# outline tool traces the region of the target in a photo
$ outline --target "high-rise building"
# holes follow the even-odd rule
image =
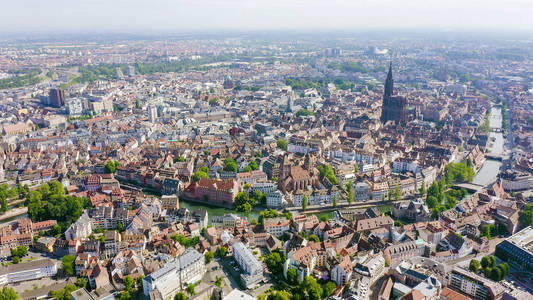
[[[381,120],[384,124],[388,121],[394,121],[397,123],[405,123],[407,120],[407,112],[408,102],[406,98],[402,96],[397,95],[393,95],[392,63],[391,62],[385,84],[383,102],[381,116]]]
[[[227,76],[224,81],[223,84],[224,89],[233,89],[234,85],[234,84],[230,76]]]
[[[149,109],[149,118],[150,122],[155,123],[157,119],[158,115],[157,107],[153,106],[151,106],[147,109]]]
[[[50,89],[49,94],[49,99],[48,103],[52,106],[57,107],[61,107],[65,105],[65,94],[63,90],[58,88],[56,89]]]

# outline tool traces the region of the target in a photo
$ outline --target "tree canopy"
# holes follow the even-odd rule
[[[317,167],[321,179],[326,178],[333,184],[335,184],[337,183],[337,179],[334,173],[333,169],[330,165],[326,164],[322,164]]]
[[[224,161],[224,171],[231,172],[238,172],[238,166],[234,159],[232,158],[226,158]]]
[[[84,209],[92,207],[90,200],[85,197],[80,197],[66,196],[63,186],[59,181],[53,181],[42,185],[36,190],[30,191],[28,197],[28,215],[33,222],[37,222],[47,220],[57,220],[63,232],[74,222],[80,217]]]
[[[288,146],[288,142],[287,141],[283,139],[279,139],[278,141],[277,139],[277,147],[282,150],[287,151]]]
[[[463,163],[450,163],[445,166],[445,172],[446,183],[449,185],[455,182],[471,182],[475,175],[475,173],[472,168]]]
[[[0,299],[3,300],[18,300],[20,299],[18,295],[13,288],[6,286],[4,286],[0,291]]]
[[[106,173],[115,173],[118,166],[120,166],[120,163],[116,161],[111,160],[107,162],[104,167]]]
[[[520,226],[522,227],[533,226],[533,203],[529,203],[524,207],[520,213],[519,220]]]

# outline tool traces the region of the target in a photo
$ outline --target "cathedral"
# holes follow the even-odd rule
[[[394,121],[398,124],[403,124],[407,122],[408,114],[407,112],[408,108],[408,101],[404,96],[394,95],[393,94],[392,62],[389,69],[385,84],[384,94],[382,107],[381,118],[380,118],[383,123],[390,121]]]

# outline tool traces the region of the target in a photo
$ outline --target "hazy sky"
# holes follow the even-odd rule
[[[0,7],[0,31],[5,32],[36,31],[82,31],[86,32],[119,31],[169,31],[173,32],[221,30],[296,29],[344,29],[351,30],[366,29],[417,28],[428,29],[432,28],[507,29],[533,30],[533,0],[143,0],[4,0]]]

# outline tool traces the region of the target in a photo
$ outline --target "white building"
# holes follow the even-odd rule
[[[422,171],[422,169],[418,164],[416,161],[411,161],[401,159],[395,160],[392,165],[392,172],[396,173],[400,173],[408,171],[414,173],[414,174],[418,173]]]
[[[243,271],[241,274],[241,280],[247,288],[252,288],[262,280],[263,280],[263,266],[257,259],[249,249],[243,244],[243,243],[239,242],[232,245],[233,249],[233,256]]]
[[[233,254],[234,258],[242,269],[248,274],[252,275],[259,274],[263,274],[263,266],[246,246],[243,243],[240,242],[233,244]]]
[[[284,196],[282,192],[278,190],[268,194],[266,198],[266,201],[267,207],[278,208],[276,207],[281,207],[285,201],[285,200]]]
[[[205,260],[204,256],[196,250],[191,248],[178,258],[168,263],[163,267],[143,279],[143,287],[144,295],[148,297],[159,297],[165,300],[168,299],[172,299],[176,293],[184,288],[187,284],[191,284],[201,280],[206,271],[205,264]]]
[[[158,115],[157,107],[155,106],[150,106],[148,109],[149,118],[150,122],[155,123],[157,119]]]
[[[58,269],[56,264],[53,260],[49,259],[43,259],[34,261],[10,265],[9,266],[0,268],[0,285],[16,283],[17,282],[33,280],[38,279],[45,277],[50,277],[56,274]]]
[[[265,181],[263,182],[258,182],[254,183],[251,189],[252,192],[256,190],[258,190],[265,194],[269,194],[275,192],[277,189],[277,183],[269,181]]]
[[[277,237],[279,237],[290,230],[290,221],[284,217],[277,217],[275,218],[264,218],[263,221],[263,225],[265,232],[266,232]]]
[[[88,238],[92,231],[91,219],[89,217],[86,210],[84,212],[76,222],[72,224],[71,225],[65,232],[65,236],[67,240],[71,240],[79,238],[84,239]]]
[[[84,110],[84,100],[80,98],[71,98],[66,100],[66,106],[68,110],[69,115],[72,116],[78,116],[82,114]]]

